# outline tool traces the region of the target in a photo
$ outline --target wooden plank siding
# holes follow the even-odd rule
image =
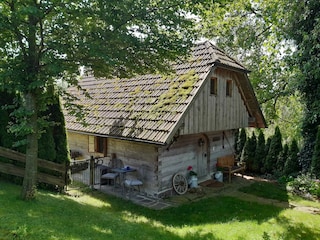
[[[112,153],[115,153],[117,157],[122,160],[124,164],[138,169],[139,172],[137,173],[142,175],[144,184],[143,188],[146,193],[153,194],[158,188],[158,149],[156,145],[142,143],[136,142],[117,139],[107,138],[107,151],[106,155],[110,158]],[[79,134],[81,133],[68,132],[68,138],[70,146],[70,149],[80,150],[83,155],[83,159],[87,159],[91,156],[96,157],[101,157],[103,154],[96,152],[89,152],[87,151],[89,143],[89,135]]]
[[[187,174],[187,169],[189,165],[193,166],[195,165],[196,151],[197,151],[196,147],[198,146],[197,142],[199,138],[199,135],[183,135],[178,138],[178,141],[171,145],[169,149],[164,148],[160,149],[159,154],[159,175],[161,176],[161,180],[159,184],[159,191],[164,191],[168,189],[172,188],[172,178],[175,173],[179,172],[183,174]]]
[[[206,173],[199,177],[199,181],[206,180],[211,177],[212,173],[216,171],[217,158],[226,155],[233,154],[234,139],[234,135],[232,130],[229,131],[224,131],[212,132],[204,134],[197,134],[183,135],[178,138],[177,142],[171,145],[169,149],[161,148],[159,151],[159,174],[161,181],[159,184],[159,191],[163,191],[170,188],[172,185],[172,178],[174,174],[179,172],[184,175],[187,175],[187,167],[192,166],[194,170],[199,173],[197,163],[198,154],[202,152],[206,153],[207,163],[205,167]],[[201,138],[207,141],[205,149],[201,149],[198,143],[200,138]]]
[[[238,88],[237,81],[239,81],[237,75],[225,70],[216,70],[213,77],[217,77],[218,81],[217,86],[218,88],[217,95],[210,94],[210,80],[206,81],[202,91],[199,94],[185,116],[181,134],[193,134],[203,132],[220,131],[226,129],[235,129],[248,126],[248,119],[249,115],[246,108]],[[226,96],[226,84],[227,80],[232,80],[232,91],[231,96]]]

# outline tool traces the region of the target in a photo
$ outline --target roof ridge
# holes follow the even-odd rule
[[[233,57],[228,54],[216,45],[211,42],[212,41],[206,40],[204,42],[200,42],[196,45],[204,45],[208,51],[211,56],[213,61],[217,63],[220,63],[221,61],[217,54],[216,55],[216,51],[220,52],[223,55],[233,61],[238,65],[242,67],[244,69],[248,71],[246,67],[241,63],[240,62],[240,61]]]

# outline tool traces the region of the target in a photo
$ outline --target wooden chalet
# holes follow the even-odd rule
[[[85,121],[88,125],[82,125],[75,117],[65,113],[66,124],[70,150],[81,152],[84,158],[91,156],[109,156],[113,153],[127,165],[138,168],[144,165],[143,178],[144,184],[142,190],[151,195],[157,196],[172,190],[172,178],[175,173],[187,174],[187,169],[190,165],[198,175],[199,182],[206,180],[216,171],[217,158],[233,153],[234,141],[234,133],[236,129],[248,127],[264,128],[266,123],[247,75],[249,71],[242,65],[211,43],[207,41],[195,45],[191,50],[191,57],[187,60],[173,65],[174,74],[162,75],[144,75],[126,79],[96,79],[91,76],[83,76],[79,83],[92,98],[88,98],[76,88],[70,88],[69,92],[80,99],[79,103],[83,105],[88,111]]]

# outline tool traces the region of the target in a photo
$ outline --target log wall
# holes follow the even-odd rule
[[[234,140],[234,135],[232,130],[228,131],[224,131],[212,132],[204,134],[198,134],[184,135],[179,137],[178,140],[167,149],[164,147],[159,150],[159,172],[158,170],[159,178],[159,191],[164,191],[172,187],[172,178],[174,174],[179,172],[186,176],[188,172],[187,170],[188,166],[192,166],[194,171],[198,173],[200,169],[204,168],[205,173],[199,176],[199,173],[198,176],[199,182],[212,178],[212,174],[216,171],[217,158],[226,155],[233,154]],[[199,146],[199,140],[201,137],[205,142],[203,146]],[[204,157],[204,153],[206,156],[203,162],[199,157]],[[202,161],[202,166],[198,163]]]

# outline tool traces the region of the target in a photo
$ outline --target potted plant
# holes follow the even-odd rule
[[[198,183],[197,173],[194,171],[193,170],[192,166],[188,166],[187,171],[188,169],[188,177],[189,181],[188,182],[191,188],[196,188],[198,185],[197,181]]]

